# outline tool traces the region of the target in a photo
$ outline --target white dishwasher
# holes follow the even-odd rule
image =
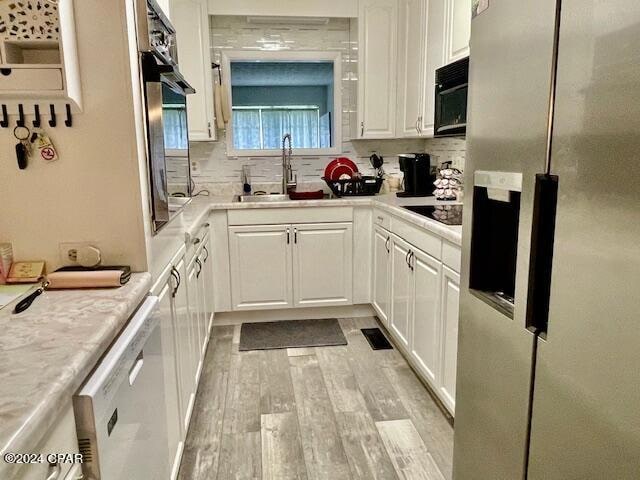
[[[165,397],[163,361],[160,323],[155,313],[159,297],[148,296],[74,398],[74,407],[80,452],[84,455],[83,472],[86,478],[94,480],[169,480],[173,456],[169,452],[167,436],[167,413]]]

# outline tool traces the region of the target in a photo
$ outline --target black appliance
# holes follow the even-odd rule
[[[434,136],[438,137],[445,136],[462,136],[466,134],[469,59],[469,57],[463,59],[440,68],[436,70],[435,115],[435,121]]]
[[[404,191],[396,193],[398,197],[419,197],[432,196],[434,189],[434,182],[437,176],[437,165],[435,159],[432,160],[429,154],[423,153],[413,153],[409,154],[403,154],[399,155],[399,161],[400,169],[404,175],[403,183]]]
[[[187,175],[185,182],[189,187],[183,194],[190,195],[190,175],[188,155],[188,135],[186,109],[186,95],[196,92],[179,72],[177,56],[176,31],[158,5],[154,0],[138,0],[136,4],[138,24],[138,42],[143,83],[149,171],[150,199],[153,223],[153,231],[156,232],[170,220],[169,191],[167,168],[167,158],[171,157],[174,164],[180,164],[186,167]]]
[[[462,225],[462,213],[463,207],[460,203],[453,205],[438,205],[416,206],[405,206],[404,208],[410,211],[450,226],[457,226]]]

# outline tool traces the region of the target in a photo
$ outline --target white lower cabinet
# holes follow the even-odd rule
[[[441,370],[439,385],[441,397],[452,413],[455,409],[455,398],[458,336],[459,302],[460,280],[459,274],[458,274],[444,265],[442,279],[442,288],[441,292],[442,298],[440,316],[440,324],[442,328],[440,337],[441,349]]]
[[[232,301],[234,310],[255,310],[279,308],[348,305],[352,303],[353,241],[352,224],[348,222],[335,223],[235,226],[229,227],[229,242]]]
[[[432,382],[437,382],[439,361],[439,340],[440,322],[439,313],[442,265],[439,261],[428,255],[417,250],[413,250],[410,259],[411,270],[413,275],[413,287],[411,315],[412,320],[410,349],[411,353],[423,374]]]
[[[391,292],[391,316],[390,323],[391,329],[404,348],[408,349],[410,344],[411,311],[413,290],[413,278],[409,262],[410,244],[397,237],[393,237],[391,250],[392,254],[391,283],[392,287]]]
[[[401,232],[392,226],[390,264],[386,282],[390,282],[390,309],[386,320],[381,319],[400,348],[423,379],[428,383],[450,413],[454,414],[455,404],[456,366],[458,331],[459,274],[442,263],[454,260],[459,256],[459,249],[446,243],[448,249],[446,257],[436,258],[443,251],[436,248],[431,256],[396,234]],[[385,285],[384,281],[386,230],[374,226],[374,307],[379,314],[384,313]],[[415,233],[404,229],[404,233],[415,240],[420,238],[418,229]]]
[[[202,320],[200,302],[199,273],[200,269],[198,265],[197,257],[194,257],[187,267],[187,291],[189,319],[190,346],[192,367],[191,371],[194,376],[194,384],[198,383],[202,367],[202,345],[204,340],[202,337]]]
[[[353,240],[352,223],[330,223],[328,224],[298,224],[292,226],[293,236],[293,281],[294,303],[296,307],[348,305],[352,303]]]
[[[390,277],[391,255],[391,234],[383,228],[374,226],[373,267],[373,287],[372,304],[377,313],[379,318],[384,325],[389,327],[390,307]]]
[[[229,228],[229,242],[232,301],[234,310],[285,308],[293,306],[291,232],[291,225],[259,225],[255,226],[235,226]]]
[[[195,381],[195,374],[197,366],[194,362],[192,342],[192,324],[188,306],[187,287],[187,272],[183,259],[174,266],[173,290],[172,294],[173,302],[174,326],[176,337],[176,347],[179,378],[180,406],[180,415],[183,431],[187,431],[189,422],[195,399],[196,386]]]
[[[178,383],[179,374],[178,369],[178,350],[176,330],[177,326],[174,317],[174,300],[173,293],[178,280],[169,276],[158,294],[159,300],[157,314],[160,318],[160,322],[164,372],[165,396],[167,411],[167,439],[169,452],[173,457],[170,464],[173,472],[178,473],[180,456],[183,446],[182,439],[182,425],[180,419],[180,408],[179,391],[180,387]]]

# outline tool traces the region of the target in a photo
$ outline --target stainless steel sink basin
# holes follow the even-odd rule
[[[290,200],[289,195],[285,194],[268,194],[266,195],[242,195],[238,196],[238,201],[243,203],[246,202],[258,203],[267,202],[275,202],[288,201]]]

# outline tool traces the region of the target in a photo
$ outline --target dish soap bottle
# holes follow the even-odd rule
[[[243,187],[243,195],[250,195],[252,190],[251,183],[251,177],[250,166],[246,165],[242,166],[241,180]]]

